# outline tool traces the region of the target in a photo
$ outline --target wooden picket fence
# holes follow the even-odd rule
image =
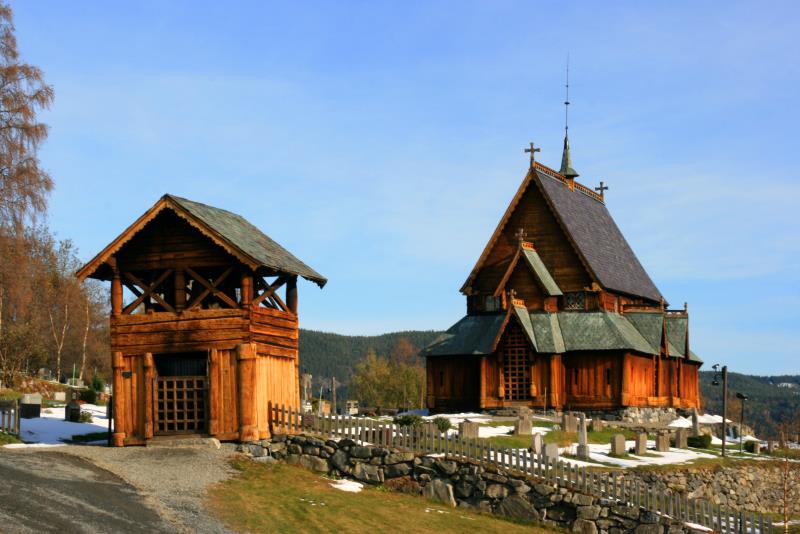
[[[0,400],[0,432],[4,432],[10,434],[19,435],[20,431],[20,422],[19,401],[6,401]]]
[[[727,506],[716,505],[704,499],[689,499],[686,495],[647,486],[637,479],[615,472],[598,472],[585,466],[577,466],[565,461],[549,458],[521,449],[504,449],[478,439],[462,439],[458,437],[442,435],[432,424],[415,427],[402,427],[390,422],[383,422],[368,418],[336,415],[303,414],[293,407],[269,405],[271,432],[288,434],[309,433],[332,438],[348,438],[358,442],[423,454],[440,454],[449,459],[465,462],[492,463],[513,475],[525,477],[545,484],[554,485],[589,495],[612,500],[619,504],[640,507],[660,515],[703,526],[723,534],[773,534],[774,528],[771,520],[762,514],[735,510]]]

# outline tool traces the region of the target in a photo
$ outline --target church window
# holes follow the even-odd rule
[[[568,310],[585,310],[585,296],[584,292],[572,292],[570,293],[565,293],[564,300],[564,308]]]

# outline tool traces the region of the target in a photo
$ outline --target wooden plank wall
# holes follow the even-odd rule
[[[518,247],[518,240],[515,234],[519,228],[523,228],[528,232],[527,240],[532,242],[545,265],[563,292],[580,291],[585,287],[591,285],[591,280],[580,260],[537,187],[532,180],[489,254],[483,267],[473,283],[473,288],[482,293],[491,293],[495,290],[514,255]]]
[[[275,309],[261,308],[252,308],[249,327],[251,339],[258,344],[258,354],[277,356],[292,358],[298,358],[298,319],[296,314]]]
[[[180,315],[168,312],[111,316],[111,344],[112,352],[120,351],[127,355],[150,353],[177,352],[186,352],[219,348],[229,348],[250,338],[248,310],[235,309],[185,311]]]
[[[239,404],[237,381],[238,372],[237,365],[236,350],[230,349],[211,350],[209,370],[209,434],[223,440],[238,439],[239,432],[238,402]]]
[[[480,357],[474,356],[460,356],[458,357],[442,357],[428,358],[428,367],[433,383],[433,393],[434,409],[439,410],[473,410],[478,408],[480,387]]]
[[[528,309],[542,309],[544,304],[544,294],[535,276],[522,257],[515,267],[506,285],[505,291],[512,289],[516,290],[516,297],[523,300]]]
[[[622,353],[610,352],[572,352],[562,357],[565,372],[566,398],[565,404],[570,407],[579,408],[611,408],[617,406],[621,401],[620,395],[622,379]],[[610,384],[607,382],[610,376]]]
[[[632,406],[646,406],[650,404],[650,399],[656,396],[655,385],[655,369],[656,365],[655,358],[651,356],[642,356],[628,353],[624,355],[623,368],[623,375],[624,379],[622,397],[622,404]]]

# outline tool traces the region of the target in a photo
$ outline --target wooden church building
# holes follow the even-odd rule
[[[534,161],[534,145],[530,145],[531,167],[461,290],[467,299],[467,314],[424,352],[427,364],[427,406],[433,410],[487,410],[513,406],[591,410],[616,410],[632,407],[699,407],[698,370],[702,361],[690,350],[688,309],[671,310],[623,236],[604,203],[604,186],[593,190],[575,181],[578,174],[573,170],[566,136],[560,173]]]
[[[298,275],[323,287],[327,280],[237,214],[167,194],[78,272],[79,279],[91,278],[111,282],[110,338],[113,373],[114,408],[112,441],[115,446],[143,444],[157,436],[196,434],[213,436],[221,440],[250,441],[269,437],[268,407],[270,402],[299,408],[297,284]]]

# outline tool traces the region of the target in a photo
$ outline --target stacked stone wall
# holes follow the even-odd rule
[[[494,465],[452,460],[439,456],[422,456],[392,448],[361,445],[350,439],[326,440],[311,436],[295,435],[274,435],[272,440],[240,445],[241,450],[263,461],[281,460],[321,473],[354,479],[368,484],[381,485],[401,492],[428,497],[450,506],[498,515],[524,522],[532,522],[588,534],[622,534],[628,532],[639,534],[678,534],[692,531],[683,524],[636,507],[626,505],[613,500],[586,495],[580,492],[545,484],[530,478],[514,475]]]

